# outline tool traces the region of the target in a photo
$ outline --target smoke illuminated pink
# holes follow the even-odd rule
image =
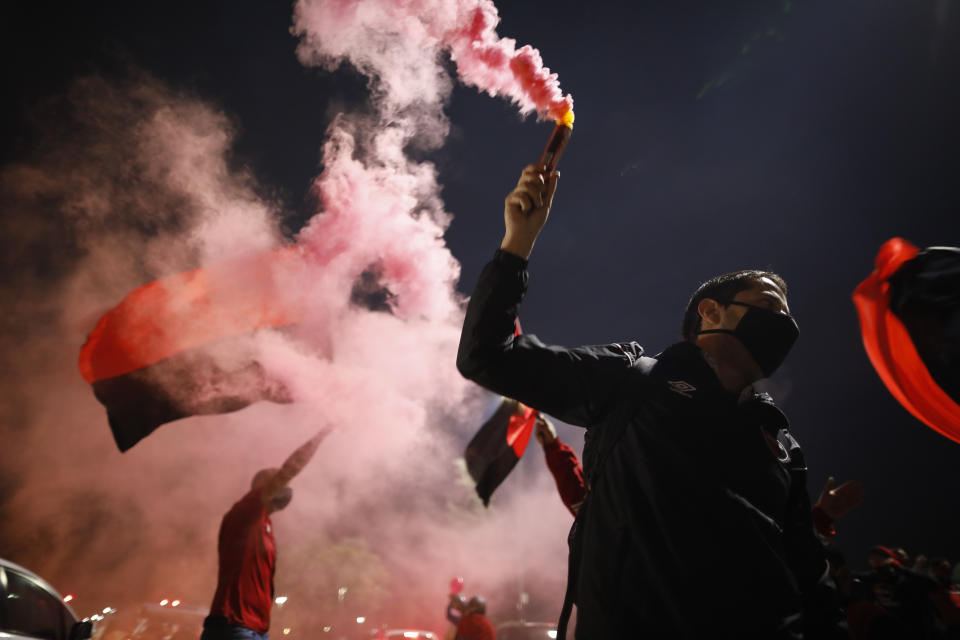
[[[348,58],[362,70],[370,70],[381,77],[389,91],[404,92],[393,80],[405,82],[406,91],[422,91],[421,95],[437,95],[443,91],[442,82],[437,83],[439,54],[446,50],[455,62],[460,80],[494,96],[507,97],[518,105],[523,114],[534,110],[541,116],[560,121],[573,109],[572,96],[562,94],[557,75],[545,67],[539,51],[528,45],[517,48],[515,40],[501,37],[495,32],[500,20],[496,6],[489,0],[334,0],[301,0],[296,4],[293,32],[302,38],[299,52],[304,63],[336,66],[341,58]],[[361,44],[364,40],[376,42],[378,47]]]
[[[399,622],[427,618],[439,632],[451,575],[464,576],[464,594],[483,593],[492,607],[512,611],[517,590],[560,606],[569,520],[542,459],[522,461],[516,472],[527,478],[509,478],[486,511],[456,471],[455,461],[495,400],[461,378],[454,367],[464,302],[456,290],[461,268],[443,240],[449,222],[434,164],[407,156],[405,148],[436,149],[444,143],[450,126],[443,111],[454,82],[443,61],[452,56],[460,81],[514,102],[521,111],[557,119],[573,107],[536,50],[497,36],[498,12],[490,1],[302,0],[295,5],[292,30],[299,38],[297,54],[303,63],[334,69],[346,62],[369,78],[369,103],[331,118],[322,145],[323,171],[311,185],[318,207],[294,234],[279,224],[286,204],[264,199],[256,176],[230,162],[236,126],[211,102],[140,74],[128,79],[80,78],[54,111],[36,114],[46,138],[31,156],[0,170],[5,226],[42,266],[0,286],[9,301],[3,356],[19,365],[0,416],[0,437],[17,444],[4,469],[13,479],[5,503],[23,533],[9,553],[77,597],[72,603],[84,608],[88,590],[155,603],[174,595],[187,607],[208,605],[215,584],[217,529],[223,513],[245,492],[255,469],[276,465],[321,426],[339,426],[292,485],[296,494],[289,509],[273,517],[279,542],[277,591],[290,595],[285,612],[307,602],[318,617],[339,586],[350,586],[343,609],[361,599],[368,607],[354,614]],[[297,399],[291,404],[259,403],[232,414],[188,418],[162,427],[126,454],[116,452],[103,411],[75,366],[78,350],[104,313],[150,280],[230,264],[222,282],[296,306],[298,323],[279,332],[271,324],[214,354],[226,361],[253,357]],[[389,293],[386,309],[373,310],[351,299],[368,274],[375,288]],[[250,273],[266,257],[295,245],[294,267]]]

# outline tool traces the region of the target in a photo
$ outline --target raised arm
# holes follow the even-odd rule
[[[634,343],[570,349],[545,345],[532,335],[514,336],[515,318],[527,284],[527,258],[547,218],[557,183],[557,174],[547,176],[530,165],[524,170],[516,187],[506,198],[504,211],[506,231],[501,248],[482,272],[468,306],[456,364],[462,375],[495,392],[557,417],[571,424],[583,426],[597,424],[609,408],[608,403],[626,379],[631,366],[636,365],[643,351]]]
[[[535,435],[544,449],[547,465],[554,478],[561,500],[574,517],[584,500],[586,493],[583,469],[575,452],[558,438],[555,428],[550,420],[539,414],[535,426]]]
[[[549,175],[535,165],[525,167],[514,190],[506,197],[504,206],[505,234],[501,245],[501,249],[524,259],[528,259],[538,236],[546,222],[557,187],[560,173],[555,171]]]
[[[264,504],[272,499],[307,465],[314,455],[319,445],[332,429],[328,427],[320,430],[309,440],[293,452],[285,461],[281,467],[261,489],[261,499]]]

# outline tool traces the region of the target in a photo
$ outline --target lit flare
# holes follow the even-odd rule
[[[572,134],[573,124],[575,117],[572,109],[567,109],[556,121],[556,125],[552,134],[540,159],[539,165],[548,173],[554,171],[559,163],[560,158]]]

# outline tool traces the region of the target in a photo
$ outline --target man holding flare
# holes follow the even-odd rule
[[[702,284],[692,296],[682,322],[682,341],[649,358],[636,342],[570,349],[542,344],[534,335],[514,335],[514,321],[527,284],[527,261],[549,214],[560,175],[542,164],[527,166],[504,203],[505,234],[499,250],[480,275],[466,314],[457,362],[462,375],[493,391],[587,429],[584,462],[588,491],[572,529],[567,595],[559,627],[561,638],[573,603],[577,605],[577,639],[632,637],[848,638],[822,547],[813,530],[802,450],[787,429],[788,421],[768,395],[754,392],[753,383],[771,374],[785,359],[799,332],[789,311],[784,280],[773,272],[746,270],[715,277]]]

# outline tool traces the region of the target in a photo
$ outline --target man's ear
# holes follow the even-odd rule
[[[715,328],[720,325],[722,316],[721,306],[716,300],[709,298],[704,298],[698,303],[697,310],[701,320],[701,329]]]

